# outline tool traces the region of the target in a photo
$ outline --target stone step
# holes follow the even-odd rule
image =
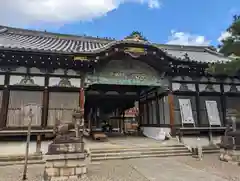
[[[135,147],[129,148],[114,148],[98,149],[89,149],[89,152],[92,153],[106,153],[121,152],[138,151],[156,151],[161,150],[165,151],[172,150],[179,150],[186,149],[186,147],[185,146],[169,147],[165,146],[167,147],[160,146],[162,147],[151,147],[153,148],[145,147],[139,147],[133,148]]]
[[[91,158],[91,161],[97,161],[110,160],[125,159],[143,158],[154,157],[163,157],[178,156],[190,156],[191,154],[190,152],[187,152],[183,153],[173,153],[159,154],[141,155],[137,155],[115,156],[99,157],[95,157]]]
[[[25,155],[8,155],[4,156],[6,155],[1,155],[0,158],[0,162],[15,161],[24,161],[25,159]],[[28,160],[42,160],[42,155],[36,154],[32,154],[28,155]]]
[[[218,149],[210,149],[208,150],[203,150],[203,153],[206,154],[220,153],[220,150]]]
[[[186,147],[182,144],[178,144],[170,145],[159,144],[159,147],[158,145],[146,146],[130,146],[130,147],[122,145],[122,146],[117,147],[113,147],[97,148],[89,148],[92,150],[105,150],[118,149],[122,149],[124,148],[129,149],[133,148],[131,149],[136,148],[134,149],[139,148],[139,149],[143,148],[141,149],[148,148],[164,148],[168,147],[166,148],[179,147]]]
[[[113,156],[117,155],[115,156],[124,155],[122,156],[129,155],[143,155],[148,154],[146,155],[157,154],[174,153],[184,153],[189,152],[188,149],[184,148],[186,149],[182,148],[184,149],[174,150],[175,149],[171,150],[153,150],[155,151],[149,150],[143,150],[145,151],[139,150],[130,151],[114,152],[97,153],[91,153],[90,156],[93,157],[97,157],[101,156],[99,157],[106,156]]]

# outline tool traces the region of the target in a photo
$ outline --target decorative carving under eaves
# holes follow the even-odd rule
[[[236,85],[231,85],[230,92],[236,92],[234,93],[239,92]]]
[[[213,88],[213,84],[207,84],[206,89],[205,87],[205,91],[210,92],[215,92],[217,91]]]
[[[61,79],[58,84],[57,86],[62,87],[73,87],[69,79],[67,78],[61,78]]]
[[[180,91],[189,91],[188,87],[186,83],[181,83],[179,90]]]
[[[180,91],[184,92],[189,91],[196,91],[195,84],[191,84],[181,83],[172,83],[172,90],[175,91]]]
[[[140,56],[145,55],[147,53],[145,49],[143,48],[129,47],[128,47],[124,49],[124,52],[128,54],[132,57],[137,58]]]
[[[25,85],[30,86],[37,86],[37,84],[35,84],[33,79],[29,76],[23,76],[23,77],[20,81],[19,83],[15,84],[16,85],[22,85],[27,86]]]
[[[221,92],[220,85],[218,84],[199,84],[199,91],[202,92]]]
[[[105,67],[100,70],[96,70],[95,74],[90,75],[90,74],[86,76],[85,84],[111,84],[126,85],[159,86],[165,86],[167,83],[163,76],[166,74],[162,73],[161,75],[152,67],[140,61],[132,59],[133,60],[113,60],[109,62]]]
[[[240,86],[234,85],[224,85],[224,92],[230,92],[235,93],[240,92]]]

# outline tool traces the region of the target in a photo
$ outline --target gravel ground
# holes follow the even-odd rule
[[[101,163],[95,163],[88,166],[88,172],[87,177],[80,181],[193,181],[240,181],[240,167],[232,164],[218,161],[218,155],[206,155],[202,161],[197,161],[196,159],[189,157],[154,158],[142,159],[123,160],[105,161]],[[17,165],[13,166],[0,166],[0,181],[20,181],[22,176],[23,165]],[[28,181],[42,181],[42,176],[44,165],[29,165],[28,172]]]

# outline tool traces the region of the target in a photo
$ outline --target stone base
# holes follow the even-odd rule
[[[87,172],[87,170],[85,162],[85,154],[83,153],[74,153],[70,154],[68,153],[66,154],[60,154],[52,155],[54,154],[49,154],[45,156],[46,162],[44,174],[44,181],[65,180],[76,179],[84,177]]]
[[[69,143],[54,143],[50,144],[48,148],[48,153],[46,154],[53,154],[70,153],[83,153],[84,151],[84,143],[82,142],[69,142],[71,143],[67,142]]]

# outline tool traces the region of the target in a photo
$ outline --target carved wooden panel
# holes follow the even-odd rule
[[[181,83],[172,83],[172,90],[175,91],[196,91],[195,84],[191,84]]]
[[[23,76],[11,75],[10,78],[10,83],[8,84],[13,85],[29,86],[44,86],[45,80],[45,78],[40,76]]]
[[[26,109],[27,109],[29,105],[34,105],[33,114],[32,126],[39,126],[41,125],[42,105],[42,101],[43,93],[39,91],[40,92],[32,91],[11,91],[10,94],[8,112],[7,123],[7,127],[24,127],[28,125],[29,119],[27,112],[26,114]]]
[[[74,78],[58,77],[50,77],[49,80],[49,86],[52,87],[76,87],[80,88],[81,84],[81,79],[79,78],[80,79]]]
[[[236,92],[234,93],[240,92],[240,86],[238,85],[224,85],[224,92]]]
[[[97,70],[95,74],[93,75],[88,75],[86,81],[92,84],[96,83],[97,84],[111,84],[130,85],[149,85],[147,86],[162,85],[167,83],[162,79],[162,75],[159,74],[154,68],[143,62],[136,60],[131,59],[133,60],[113,60],[108,63],[102,70]]]
[[[72,122],[72,114],[73,110],[77,108],[79,104],[79,94],[77,91],[76,93],[70,92],[50,92],[49,95],[49,102],[48,121],[48,126],[52,126],[55,124],[56,120],[60,120],[62,122]]]
[[[202,92],[221,92],[220,85],[216,84],[199,84],[199,91]]]

